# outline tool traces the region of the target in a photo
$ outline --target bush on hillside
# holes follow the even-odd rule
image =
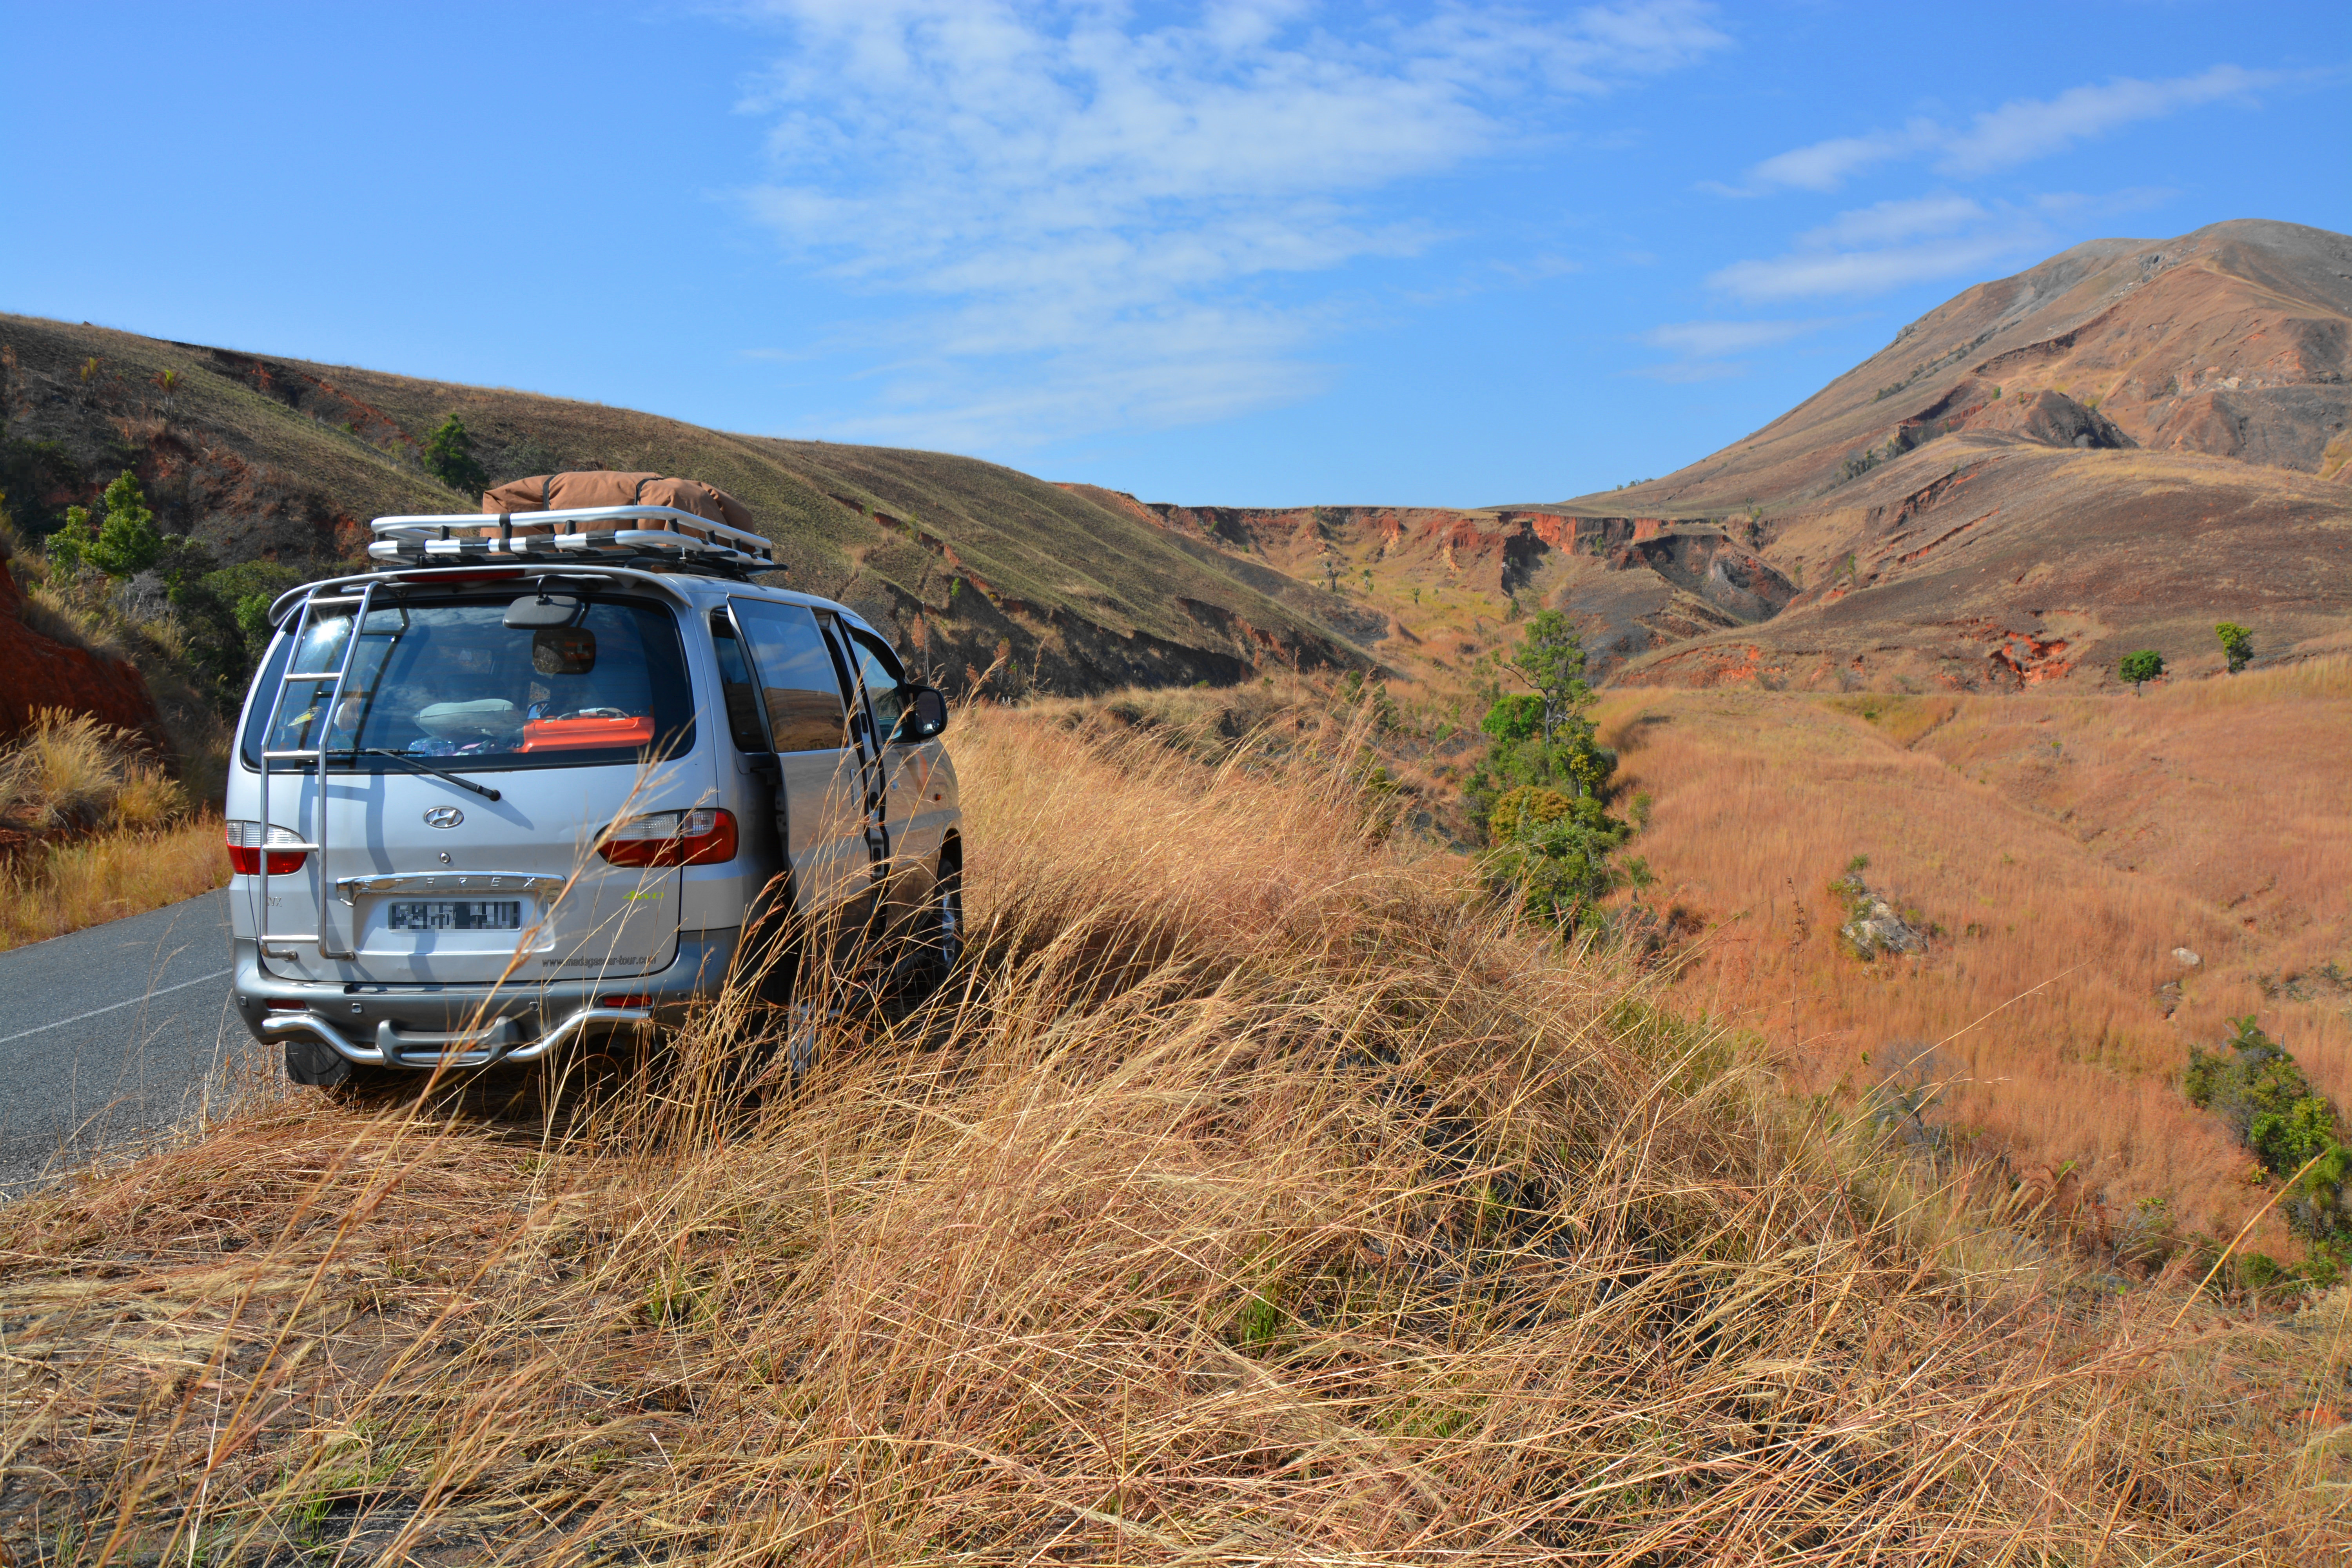
[[[1497,800],[1488,816],[1489,832],[1496,845],[1485,861],[1490,887],[1502,896],[1522,898],[1526,910],[1566,931],[1586,925],[1601,899],[1621,887],[1645,885],[1650,879],[1645,865],[1638,859],[1617,867],[1611,857],[1633,833],[1630,826],[1607,815],[1597,799],[1548,788],[1519,786]]]
[[[2222,1118],[2235,1137],[2272,1176],[2297,1179],[2280,1205],[2291,1227],[2305,1236],[2337,1247],[2352,1246],[2352,1227],[2345,1205],[2344,1185],[2352,1175],[2352,1151],[2345,1148],[2337,1108],[2315,1088],[2287,1051],[2260,1028],[2252,1015],[2232,1020],[2233,1037],[2221,1050],[2210,1055],[2192,1046],[2181,1084],[2190,1102]]]
[[[422,456],[425,468],[446,485],[461,493],[477,497],[488,486],[488,473],[473,454],[472,437],[454,412],[429,436]]]
[[[2242,671],[2254,657],[2250,628],[2234,622],[2224,621],[2216,625],[2215,631],[2223,649],[2229,672],[2234,675]]]
[[[164,553],[166,545],[134,474],[124,469],[104,492],[105,514],[95,539],[84,552],[86,562],[112,579],[130,579],[155,565]]]
[[[269,607],[278,595],[306,580],[297,568],[262,560],[217,569],[208,561],[194,561],[189,570],[176,574],[168,599],[187,647],[187,662],[207,689],[216,711],[233,716],[270,638]]]
[[[2144,682],[2160,678],[2165,668],[2162,654],[2151,649],[2144,649],[2126,656],[2120,662],[2118,668],[2119,678],[2134,686],[2136,696]]]
[[[74,506],[67,508],[64,521],[45,541],[44,556],[49,579],[61,587],[71,584],[79,575],[94,541],[88,508]]]

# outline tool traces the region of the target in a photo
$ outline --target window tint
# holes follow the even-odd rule
[[[341,696],[329,707],[326,683],[297,682],[288,688],[268,750],[327,747],[331,764],[379,771],[399,765],[368,754],[379,751],[496,767],[599,764],[635,761],[648,746],[668,754],[691,745],[693,701],[675,624],[666,609],[640,602],[585,600],[563,627],[509,627],[502,620],[513,594],[489,598],[392,604],[370,610]],[[349,610],[313,618],[291,663],[296,671],[332,670],[340,665],[354,626]],[[255,765],[283,656],[283,638],[257,692],[243,750],[248,765]]]
[[[747,659],[731,622],[724,611],[714,611],[711,616],[713,644],[720,676],[722,697],[731,735],[738,749],[749,752],[763,752],[770,749],[759,721],[758,694]]]
[[[852,645],[873,710],[878,733],[885,741],[894,733],[899,719],[911,697],[896,657],[885,643],[869,633],[851,628]]]
[[[742,599],[730,601],[746,642],[763,700],[770,731],[778,752],[838,749],[847,744],[845,709],[837,669],[813,612],[803,605]]]

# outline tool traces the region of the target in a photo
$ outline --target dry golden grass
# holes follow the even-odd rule
[[[173,903],[225,883],[229,870],[217,819],[189,820],[188,791],[166,773],[136,737],[85,715],[43,709],[32,727],[0,752],[0,950]]]
[[[209,816],[184,820],[160,829],[108,833],[55,845],[36,847],[16,857],[0,878],[0,951],[169,905],[226,885],[229,874],[220,820]]]
[[[1627,782],[1655,796],[1652,826],[1635,847],[1663,879],[1657,893],[1716,921],[1675,990],[1680,1003],[1763,1035],[1809,1089],[1867,1088],[1895,1065],[1945,1084],[1935,1120],[2019,1174],[2072,1167],[2084,1226],[2105,1241],[2134,1228],[2232,1232],[2269,1194],[2248,1182],[2250,1158],[2175,1087],[2188,1045],[2226,1037],[2225,1018],[2253,1012],[2340,1104],[2352,1104],[2352,996],[2326,978],[2325,964],[2352,956],[2343,894],[2352,871],[2352,662],[2335,661],[2116,696],[1812,699],[1767,693],[1632,692],[1609,699],[1603,736],[1624,747]],[[1942,931],[1926,958],[1859,963],[1838,938],[1841,903],[1826,886],[1857,853],[1870,857],[1865,880]],[[2291,1254],[2294,1244],[2266,1222],[2255,1244]],[[2180,946],[2202,958],[2193,969],[2170,956]]]
[[[2305,1394],[2345,1373],[2342,1315],[2254,1330],[2162,1286],[2113,1299],[2036,1257],[2014,1205],[1914,1190],[1901,1167],[1790,1111],[1769,1079],[1587,956],[1518,932],[1465,896],[1451,866],[1368,831],[1358,777],[1244,752],[1217,770],[1108,724],[980,709],[954,731],[970,812],[972,952],[957,990],[908,1018],[849,1005],[823,1026],[818,1067],[754,1104],[718,1088],[757,1019],[730,999],[647,1065],[401,1103],[280,1095],[263,1088],[193,1142],[0,1211],[2,1522],[18,1562],[868,1562],[2319,1563],[2344,1547],[2347,1438]]]

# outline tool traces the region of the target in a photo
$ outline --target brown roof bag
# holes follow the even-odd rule
[[[493,514],[638,505],[667,507],[756,533],[759,528],[748,508],[735,497],[700,481],[646,473],[587,470],[533,476],[497,486],[483,492],[481,511]]]

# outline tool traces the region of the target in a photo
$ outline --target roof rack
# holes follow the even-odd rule
[[[376,537],[366,552],[375,560],[427,565],[487,560],[554,562],[569,559],[659,556],[720,563],[755,570],[781,570],[772,542],[756,533],[675,508],[633,505],[538,511],[377,517],[370,525]]]

